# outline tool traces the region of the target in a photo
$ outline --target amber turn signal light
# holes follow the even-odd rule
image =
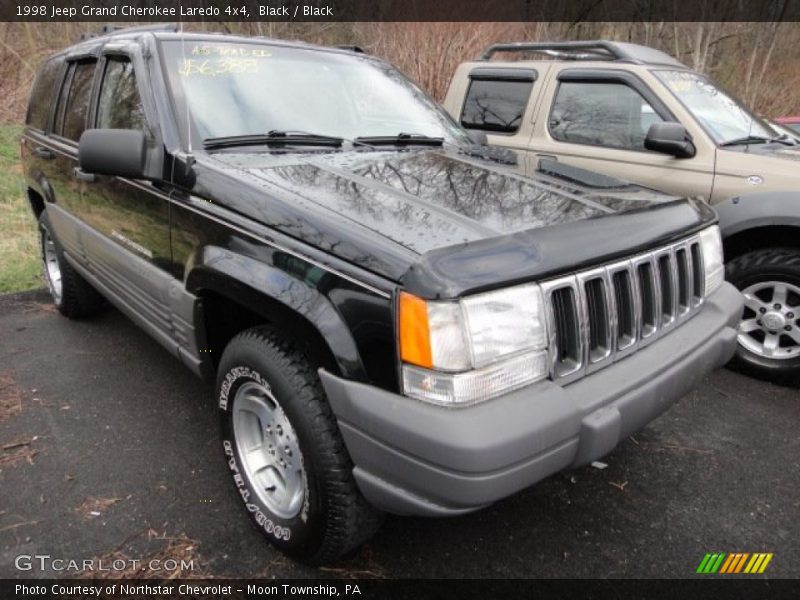
[[[433,367],[427,305],[424,300],[406,292],[401,292],[399,296],[399,330],[401,359],[405,362],[427,368]]]

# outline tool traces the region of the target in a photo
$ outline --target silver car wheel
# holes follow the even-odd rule
[[[44,270],[49,290],[53,299],[57,305],[61,302],[63,290],[62,281],[62,276],[54,241],[47,230],[42,229],[42,239]]]
[[[768,281],[752,285],[742,290],[745,300],[745,313],[739,326],[738,341],[744,348],[761,357],[777,360],[791,359],[800,356],[800,287],[786,282]]]
[[[243,466],[243,470],[253,489],[263,504],[278,517],[288,520],[296,516],[302,508],[305,497],[305,476],[302,456],[296,434],[285,413],[266,386],[256,382],[247,382],[238,389],[234,398],[233,430],[237,449]]]

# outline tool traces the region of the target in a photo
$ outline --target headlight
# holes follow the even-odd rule
[[[485,366],[505,356],[529,349],[541,349],[547,347],[546,330],[544,319],[543,295],[539,286],[534,284],[520,286],[499,291],[475,295],[461,301],[464,311],[471,352],[472,366],[476,368]]]
[[[538,285],[527,284],[498,291],[474,295],[460,301],[426,301],[404,292],[399,295],[399,316],[398,321],[404,393],[426,401],[444,404],[466,404],[488,399],[519,388],[544,378],[548,374],[547,339],[542,292]]]
[[[718,226],[715,225],[700,232],[699,238],[702,251],[705,279],[705,296],[710,294],[720,287],[724,280],[724,270],[723,253],[720,232]]]

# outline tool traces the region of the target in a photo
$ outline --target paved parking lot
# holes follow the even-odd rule
[[[800,392],[755,381],[723,369],[712,375],[696,391],[605,459],[606,469],[587,467],[554,476],[534,487],[478,513],[453,519],[435,520],[390,517],[376,537],[355,556],[323,571],[300,566],[275,553],[247,522],[220,455],[212,391],[115,310],[86,322],[71,322],[55,313],[41,292],[0,299],[0,577],[43,576],[54,573],[18,572],[13,561],[19,554],[47,554],[67,560],[181,558],[194,561],[195,574],[278,577],[690,577],[707,551],[774,552],[765,577],[800,577]]]

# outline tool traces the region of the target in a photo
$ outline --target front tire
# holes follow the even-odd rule
[[[760,249],[737,257],[726,264],[726,278],[740,289],[745,297],[745,309],[739,328],[737,352],[731,364],[733,368],[762,379],[783,385],[800,386],[800,250],[787,249]]]
[[[220,406],[223,451],[237,489],[252,521],[274,546],[290,556],[310,564],[330,562],[357,548],[375,532],[381,523],[381,514],[368,504],[358,490],[352,474],[353,467],[316,371],[307,357],[270,327],[257,327],[238,334],[230,342],[222,355],[218,372],[217,397]]]

